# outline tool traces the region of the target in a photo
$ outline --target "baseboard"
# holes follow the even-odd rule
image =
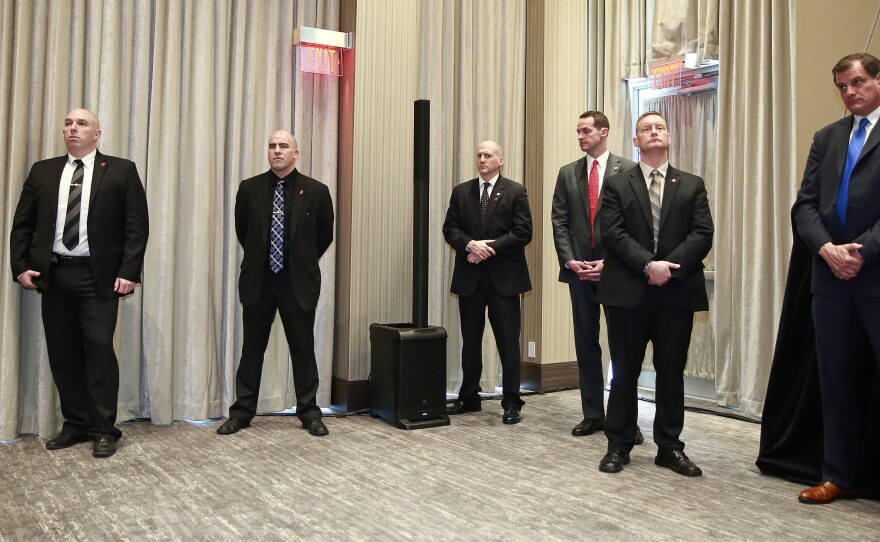
[[[521,366],[521,388],[537,391],[545,391],[560,388],[566,388],[579,387],[579,375],[576,361],[550,364],[540,364],[529,362],[523,362]]]
[[[343,412],[352,412],[364,409],[370,407],[370,380],[365,380],[351,381],[336,377],[333,377],[331,387],[331,408]]]

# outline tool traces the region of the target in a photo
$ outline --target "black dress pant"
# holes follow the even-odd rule
[[[268,345],[271,329],[276,313],[280,313],[291,356],[294,384],[297,401],[297,415],[302,421],[320,419],[321,411],[316,402],[319,380],[314,348],[314,324],[315,312],[302,309],[295,297],[289,272],[286,268],[276,274],[267,268],[264,273],[262,291],[255,304],[243,307],[243,341],[242,354],[236,377],[236,401],[230,408],[230,416],[248,422],[256,415],[265,351]]]
[[[869,297],[854,292],[840,295],[827,295],[815,294],[813,298],[813,315],[815,324],[820,386],[822,399],[824,443],[823,478],[845,489],[859,489],[861,478],[858,467],[862,464],[860,455],[863,445],[866,412],[860,410],[861,399],[870,392],[867,385],[871,380],[872,364],[880,369],[880,299]]]
[[[568,282],[572,303],[576,354],[579,373],[579,385],[584,419],[597,419],[605,417],[604,398],[604,375],[602,365],[602,350],[599,342],[600,330],[600,305],[595,301],[596,283],[591,281]]]
[[[90,265],[85,264],[52,265],[50,272],[50,286],[41,293],[42,314],[50,367],[59,393],[62,414],[65,419],[62,432],[74,436],[90,435],[94,437],[106,436],[118,440],[123,433],[115,427],[119,382],[118,360],[113,349],[113,338],[116,326],[119,300],[117,296],[106,298],[99,295]]]
[[[520,371],[521,365],[520,336],[521,318],[520,295],[503,296],[498,293],[487,271],[483,268],[478,286],[472,294],[459,297],[459,305],[462,339],[462,383],[459,394],[459,400],[468,404],[479,403],[481,389],[479,384],[482,371],[482,342],[487,308],[490,323],[494,334],[502,365],[502,383],[503,391],[502,408],[514,407],[519,408],[524,404],[520,397]]]
[[[637,306],[630,308],[605,306],[613,373],[607,410],[605,429],[609,450],[615,449],[627,453],[633,448],[637,423],[637,385],[648,341],[653,344],[653,362],[656,373],[656,410],[653,428],[654,440],[660,451],[683,450],[684,444],[679,437],[684,423],[684,394],[683,377],[693,324],[693,311],[659,307],[656,303],[650,287]]]

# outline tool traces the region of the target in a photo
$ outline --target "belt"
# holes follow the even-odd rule
[[[69,256],[58,254],[53,252],[50,258],[50,263],[56,265],[66,265],[89,264],[91,260],[90,256]]]

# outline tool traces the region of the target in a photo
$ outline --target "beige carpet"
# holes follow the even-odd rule
[[[523,424],[503,426],[498,401],[484,401],[484,412],[454,417],[452,426],[411,431],[400,430],[367,415],[326,420],[331,436],[316,439],[300,428],[296,418],[286,416],[258,417],[250,428],[228,438],[214,434],[221,421],[202,424],[179,422],[164,428],[141,422],[124,424],[118,455],[106,460],[92,459],[90,444],[49,453],[40,439],[30,436],[0,446],[0,540],[394,540],[525,540],[826,540],[878,540],[880,536],[880,502],[859,500],[819,507],[799,504],[795,498],[801,487],[759,474],[753,463],[758,449],[759,425],[705,414],[687,414],[683,437],[688,455],[704,470],[703,478],[689,479],[653,465],[656,448],[651,441],[652,404],[640,402],[640,424],[648,442],[634,450],[631,464],[617,475],[601,474],[596,467],[606,448],[604,436],[572,437],[569,430],[578,421],[579,399],[577,390],[527,397]]]

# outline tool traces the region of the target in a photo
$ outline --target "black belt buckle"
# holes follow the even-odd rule
[[[85,264],[90,263],[90,256],[69,256],[58,254],[53,252],[50,258],[50,264],[58,265],[62,265]]]

